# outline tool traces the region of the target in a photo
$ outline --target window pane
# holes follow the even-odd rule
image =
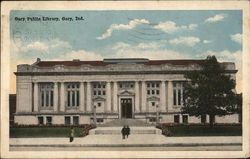
[[[159,83],[158,84],[157,82],[156,87],[159,87]]]
[[[147,94],[150,95],[150,90],[147,90]]]
[[[188,116],[187,115],[183,115],[183,123],[188,123]]]
[[[46,117],[46,124],[52,124],[52,117]]]
[[[68,96],[67,94],[68,98],[67,101],[67,105],[70,106],[70,91],[67,91]]]
[[[105,88],[105,84],[103,84],[103,88]]]
[[[101,95],[101,91],[98,91],[98,95]]]
[[[79,106],[79,91],[77,91],[77,106]]]
[[[75,91],[72,91],[72,106],[75,106]]]
[[[152,94],[155,94],[155,90],[152,90]]]
[[[103,91],[103,95],[107,94],[105,93],[107,92]]]
[[[178,104],[176,102],[176,90],[173,90],[173,101],[174,105]]]
[[[96,95],[96,91],[93,91],[93,94]]]
[[[43,117],[38,117],[38,124],[44,124],[43,119]]]
[[[148,82],[147,87],[150,87],[150,83],[149,84]]]
[[[174,115],[174,121],[175,123],[179,123],[179,115]]]
[[[156,89],[156,94],[160,94],[158,89],[157,91]]]
[[[51,91],[50,97],[51,95],[50,100],[51,100],[50,103],[52,107],[53,105],[53,100],[54,102],[53,95],[53,91]]]
[[[49,93],[50,92],[46,91],[46,105],[48,108],[49,104]]]
[[[68,124],[69,126],[70,122],[70,117],[65,117],[65,124]]]
[[[41,105],[44,106],[44,91],[42,91],[41,94]]]
[[[181,90],[178,90],[178,105],[181,105]]]
[[[79,124],[79,117],[77,116],[73,116],[73,124]]]

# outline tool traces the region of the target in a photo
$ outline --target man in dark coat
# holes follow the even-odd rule
[[[124,126],[121,131],[122,135],[122,138],[125,139],[126,131],[126,127]]]
[[[126,138],[127,136],[127,139],[130,134],[130,129],[128,125],[127,125],[125,129],[126,129],[125,133],[126,131]]]

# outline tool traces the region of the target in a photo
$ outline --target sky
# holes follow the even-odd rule
[[[237,92],[241,92],[242,74],[242,10],[198,10],[194,11],[186,10],[134,10],[72,11],[23,11],[15,10],[10,12],[11,71],[15,73],[17,64],[31,64],[35,62],[37,57],[43,60],[71,60],[75,59],[86,60],[101,60],[104,58],[148,58],[152,60],[185,59],[204,59],[209,55],[215,55],[220,62],[235,62],[236,66],[238,70],[236,82],[237,82],[236,88]],[[43,17],[58,18],[60,21],[31,21],[26,18],[36,17],[41,18]],[[15,75],[11,74],[11,93],[15,93]],[[82,17],[83,20],[75,20],[75,16]],[[72,18],[72,21],[64,21],[65,18]],[[21,17],[26,19],[20,22]]]

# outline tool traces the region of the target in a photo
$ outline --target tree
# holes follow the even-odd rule
[[[237,107],[239,103],[238,100],[238,96],[235,92],[235,80],[229,77],[231,76],[225,74],[225,69],[217,60],[215,56],[208,56],[200,66],[200,69],[196,71],[191,71],[186,73],[185,76],[189,82],[186,83],[184,87],[184,105],[182,108],[182,113],[187,113],[191,116],[195,116],[198,117],[204,115],[209,115],[209,122],[211,127],[213,127],[215,115],[221,116],[229,114],[237,113]]]

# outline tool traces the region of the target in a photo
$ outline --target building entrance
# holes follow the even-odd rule
[[[132,99],[130,98],[122,98],[121,101],[121,117],[124,118],[132,118]]]

